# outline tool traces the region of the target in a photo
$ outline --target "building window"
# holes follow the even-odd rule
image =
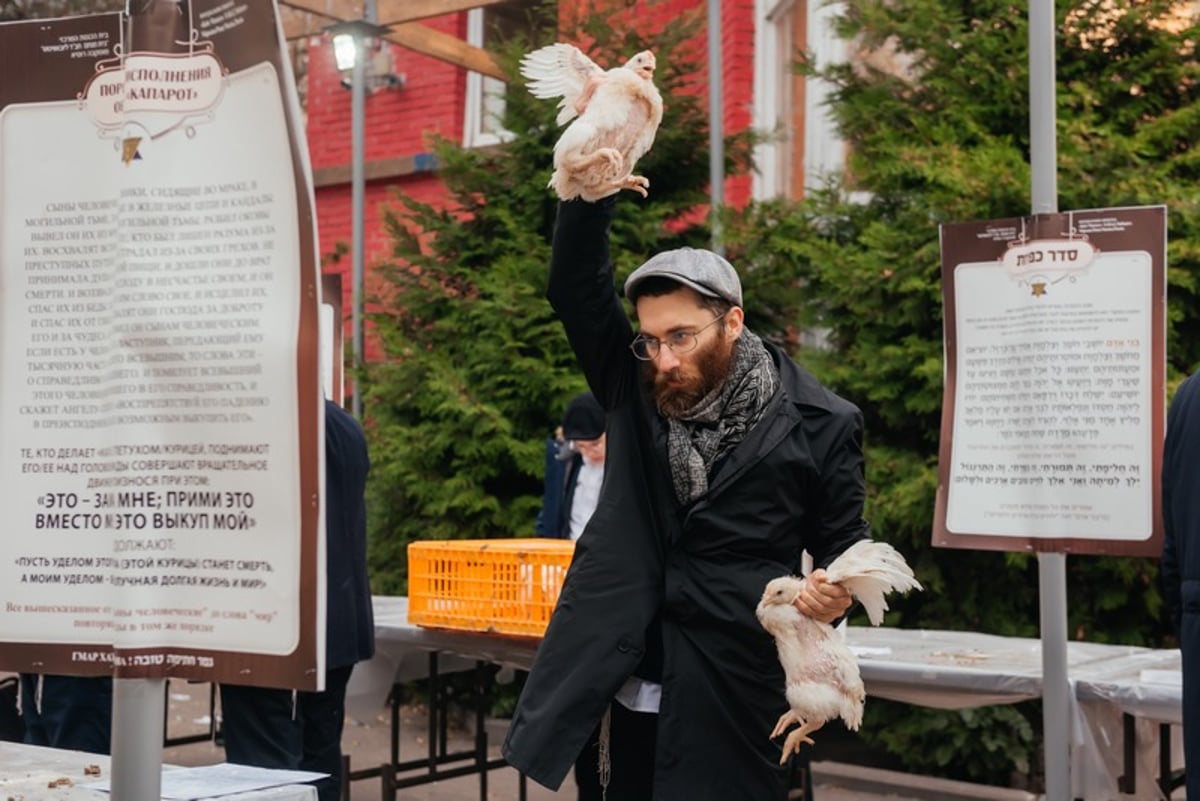
[[[794,83],[792,70],[793,52],[793,0],[756,0],[754,119],[754,127],[765,139],[756,147],[755,156],[756,169],[752,181],[753,196],[760,200],[789,196],[792,179],[792,157],[795,147],[792,95]]]
[[[468,147],[491,145],[511,140],[515,135],[502,126],[508,84],[495,78],[470,71],[467,78],[463,144]],[[469,10],[467,18],[467,43],[495,52],[501,43],[518,31],[528,32],[530,25],[530,2],[515,1]]]
[[[845,169],[845,143],[839,135],[827,105],[830,89],[827,83],[817,78],[808,78],[804,88],[805,105],[804,112],[804,186],[808,188],[820,186],[831,176],[840,176]],[[820,0],[808,0],[806,13],[807,47],[817,65],[822,66],[846,61],[846,49],[844,41],[836,34],[834,19],[846,11],[842,2],[825,3]]]
[[[806,50],[820,66],[844,60],[844,45],[834,30],[833,19],[843,8],[840,3],[827,4],[819,0],[756,0],[754,128],[766,138],[756,149],[756,173],[753,180],[753,192],[756,199],[799,196],[805,187],[820,186],[829,175],[840,173],[844,165],[844,147],[825,105],[829,92],[824,82],[817,79],[802,79],[796,75],[793,66],[799,51]]]

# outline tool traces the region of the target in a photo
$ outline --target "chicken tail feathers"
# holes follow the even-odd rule
[[[829,580],[845,587],[863,606],[872,625],[880,625],[888,608],[886,597],[889,593],[923,589],[901,554],[888,543],[866,540],[855,543],[830,564],[826,570]]]

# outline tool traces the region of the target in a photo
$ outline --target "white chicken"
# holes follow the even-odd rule
[[[637,162],[652,146],[663,112],[661,95],[652,82],[657,60],[649,49],[638,53],[622,66],[604,71],[574,45],[556,43],[527,54],[521,61],[521,71],[533,96],[543,99],[561,97],[557,121],[559,125],[570,123],[557,142],[554,151],[554,170],[549,184],[563,201],[578,198],[594,201],[624,189],[631,189],[647,197],[649,182],[645,177],[632,174]]]
[[[773,635],[786,679],[785,695],[790,708],[779,719],[770,737],[778,737],[793,724],[800,724],[785,740],[780,761],[781,766],[792,753],[798,753],[802,742],[813,743],[809,735],[830,720],[840,716],[849,730],[857,730],[861,724],[866,694],[855,657],[833,627],[802,614],[794,604],[804,587],[805,579],[785,575],[769,582],[756,609],[756,616],[765,629]],[[825,569],[829,582],[842,585],[865,609],[872,625],[879,626],[888,607],[885,598],[889,592],[922,589],[902,555],[887,543],[865,540],[853,544]]]

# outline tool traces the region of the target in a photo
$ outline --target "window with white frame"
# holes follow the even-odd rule
[[[822,80],[807,78],[803,88],[803,132],[797,136],[794,103],[797,77],[793,65],[800,50],[807,50],[819,66],[843,60],[844,46],[834,30],[833,21],[842,8],[839,3],[826,4],[821,0],[756,0],[754,116],[754,127],[764,139],[755,150],[756,172],[753,179],[753,193],[756,200],[791,196],[796,160],[803,166],[804,186],[819,186],[827,175],[841,171],[844,164],[844,147],[825,105],[829,90]],[[796,42],[794,34],[801,21],[800,14],[808,41]]]
[[[508,83],[470,70],[467,77],[463,143],[467,147],[495,144],[512,139],[514,135],[503,128],[502,122],[505,106]],[[529,23],[528,10],[531,4],[526,0],[513,0],[470,10],[467,19],[467,42],[473,46],[492,49],[518,30],[527,30]]]
[[[793,0],[756,0],[755,54],[753,124],[756,131],[764,138],[755,148],[755,171],[752,181],[753,196],[759,200],[789,196],[791,183],[791,160],[795,145],[792,118],[793,73]]]
[[[845,168],[845,145],[838,133],[827,104],[831,92],[828,83],[817,78],[807,78],[805,89],[804,183],[806,188],[821,186],[829,176],[840,175]],[[837,35],[834,24],[835,18],[846,10],[843,3],[808,0],[806,14],[807,48],[817,66],[822,67],[846,60],[845,42]]]

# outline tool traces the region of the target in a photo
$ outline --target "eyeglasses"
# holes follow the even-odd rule
[[[678,354],[689,352],[697,348],[699,340],[699,334],[711,327],[726,316],[727,312],[714,318],[706,325],[695,331],[677,331],[670,334],[663,340],[639,335],[629,345],[631,351],[636,358],[643,361],[652,361],[658,357],[664,343],[673,353]]]

